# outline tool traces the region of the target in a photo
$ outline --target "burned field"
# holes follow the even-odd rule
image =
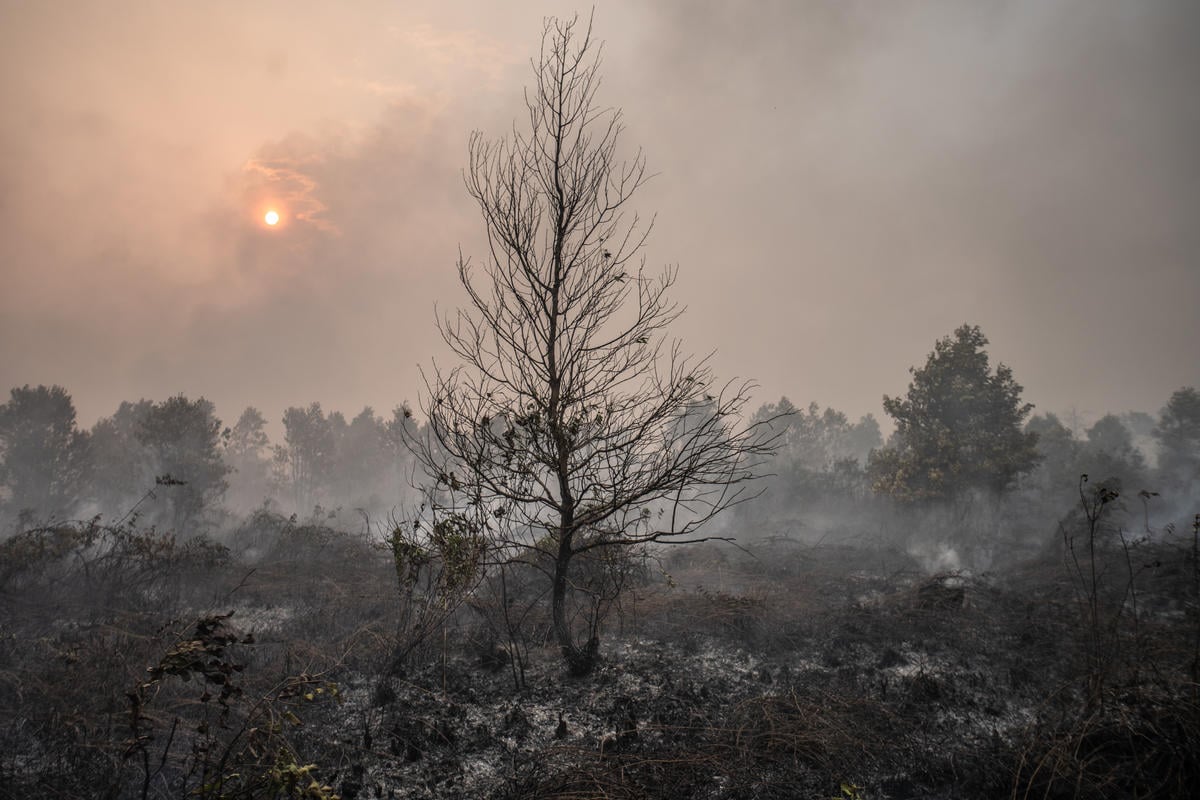
[[[544,3],[175,4],[172,11],[78,1],[4,5],[6,113],[0,127],[0,238],[5,266],[0,371],[11,391],[0,407],[0,799],[215,800],[814,798],[818,800],[1160,798],[1200,796],[1200,429],[1197,104],[1200,4],[1040,3],[786,3],[615,3],[603,11],[544,17]]]
[[[459,605],[432,610],[421,596],[398,596],[393,554],[365,536],[262,514],[222,544],[84,524],[28,532],[4,543],[0,659],[0,792],[10,797],[287,797],[706,798],[1183,797],[1199,776],[1200,704],[1196,694],[1196,573],[1189,541],[1140,542],[1132,551],[1112,542],[1096,549],[1094,590],[1059,542],[1040,555],[989,574],[927,573],[899,550],[785,540],[676,546],[639,565],[599,628],[600,665],[587,677],[571,677],[551,640],[544,597],[512,573],[503,598],[481,580]]]

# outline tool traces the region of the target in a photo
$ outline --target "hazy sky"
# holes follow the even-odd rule
[[[690,308],[674,330],[694,352],[715,349],[717,374],[758,379],[757,404],[780,397],[881,416],[880,395],[901,393],[938,338],[964,322],[979,324],[1039,410],[1158,410],[1176,388],[1200,382],[1200,3],[1185,1],[716,2],[596,2],[595,31],[605,44],[603,102],[624,108],[627,143],[642,146],[655,177],[635,205],[658,220],[646,254],[650,265],[679,264],[676,298]],[[472,128],[502,136],[519,113],[544,14],[569,14],[577,7],[553,2],[0,2],[0,387],[56,382],[71,390],[85,426],[127,399],[206,395],[229,423],[250,403],[277,422],[285,407],[317,401],[352,414],[368,403],[382,413],[420,392],[416,367],[440,352],[433,311],[463,303],[453,269],[458,250],[481,257],[479,221],[460,177]],[[285,211],[284,225],[268,230],[260,220],[272,202]]]

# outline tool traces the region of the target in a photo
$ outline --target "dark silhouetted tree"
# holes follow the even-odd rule
[[[282,478],[289,488],[296,511],[307,512],[318,502],[322,491],[330,479],[335,456],[335,441],[332,428],[319,403],[312,403],[308,408],[290,407],[286,410],[283,418],[286,446],[275,448],[276,465],[281,468]]]
[[[482,214],[490,248],[481,276],[462,258],[458,273],[471,307],[439,321],[443,338],[463,364],[449,372],[426,373],[428,434],[414,444],[431,484],[427,515],[433,535],[486,540],[494,559],[523,558],[543,569],[549,578],[554,635],[572,672],[587,673],[599,657],[596,615],[581,633],[567,610],[578,565],[600,553],[620,553],[653,542],[687,540],[715,514],[744,498],[745,483],[769,451],[765,428],[742,421],[749,386],[715,383],[706,359],[690,359],[664,333],[681,311],[666,298],[677,273],[647,274],[639,253],[649,229],[626,207],[647,176],[641,153],[620,161],[620,113],[597,106],[599,46],[575,21],[548,21],[532,86],[526,93],[527,125],[500,142],[472,134],[466,183]]]
[[[382,418],[376,416],[372,408],[366,407],[349,422],[333,426],[335,439],[335,456],[332,489],[339,501],[353,507],[367,510],[380,508],[384,493],[390,493],[394,482],[391,475],[392,459],[389,449],[387,428]]]
[[[1194,387],[1184,387],[1173,393],[1167,404],[1162,410],[1153,434],[1159,445],[1158,469],[1166,484],[1175,489],[1193,493],[1200,488],[1200,394]]]
[[[271,495],[270,472],[271,468],[269,435],[265,432],[266,419],[255,407],[246,407],[236,423],[223,437],[225,462],[231,471],[229,501],[235,508],[248,508],[261,503]]]
[[[0,406],[0,507],[14,516],[24,513],[42,516],[67,514],[74,509],[84,491],[88,457],[88,435],[77,428],[75,407],[68,392],[60,386],[27,386],[11,389],[10,401]]]
[[[1139,411],[1128,411],[1118,415],[1121,421],[1134,437],[1135,445],[1138,438],[1153,438],[1156,422],[1155,418],[1150,414]]]
[[[848,458],[859,462],[865,466],[872,451],[882,446],[883,442],[880,426],[874,415],[868,413],[860,418],[846,433],[841,445],[842,459]]]
[[[1039,463],[1023,484],[1038,494],[1038,500],[1046,500],[1058,514],[1078,502],[1078,480],[1083,467],[1080,453],[1081,444],[1054,413],[1031,416],[1025,426],[1025,432],[1036,434]]]
[[[774,420],[770,425],[779,434],[775,462],[780,465],[793,464],[813,472],[828,471],[834,464],[847,460],[865,461],[871,450],[882,444],[878,423],[871,414],[863,417],[853,425],[844,413],[831,408],[821,409],[817,402],[810,403],[806,410],[799,410],[784,396],[777,404],[764,404],[755,414],[754,421]]]
[[[869,452],[882,444],[879,427],[873,416],[866,415],[853,425],[844,413],[812,403],[804,410],[798,410],[786,396],[777,403],[763,404],[752,417],[752,421],[765,421],[777,435],[777,449],[770,466],[766,497],[739,512],[743,522],[756,528],[777,531],[807,527],[812,523],[807,518],[810,514],[827,518],[832,509],[843,510],[848,502],[857,501],[870,492],[863,468]]]
[[[201,514],[218,508],[228,486],[225,477],[230,470],[222,458],[221,447],[222,423],[216,416],[213,404],[204,398],[190,400],[181,394],[150,406],[138,425],[137,439],[146,449],[157,479],[170,478],[163,485],[159,498],[171,509],[162,519],[181,533],[201,522]]]
[[[97,422],[90,431],[92,468],[90,472],[89,495],[102,513],[119,518],[130,510],[154,483],[156,465],[152,463],[138,438],[141,422],[153,404],[144,398],[136,403],[123,401],[114,414]]]
[[[978,326],[962,325],[953,335],[939,340],[923,368],[910,370],[913,376],[906,397],[883,397],[884,410],[895,420],[896,430],[888,446],[874,451],[868,469],[875,490],[903,502],[943,501],[954,503],[978,490],[997,497],[1012,488],[1017,478],[1037,466],[1037,434],[1021,429],[1033,405],[1021,401],[1022,387],[1016,383],[1009,368],[1001,363],[992,371],[985,348],[988,341]]]
[[[1132,433],[1116,415],[1108,414],[1089,427],[1086,433],[1087,438],[1081,449],[1080,460],[1082,467],[1078,472],[1089,473],[1091,484],[1117,491],[1135,491],[1141,488],[1145,477],[1145,460],[1143,454],[1135,447]]]

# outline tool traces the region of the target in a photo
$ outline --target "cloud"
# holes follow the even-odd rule
[[[419,58],[441,69],[451,70],[457,75],[466,74],[482,76],[491,88],[495,88],[508,74],[509,67],[516,63],[525,63],[528,56],[509,43],[498,41],[478,30],[440,28],[428,23],[419,23],[411,26],[390,28],[389,32],[394,36],[399,46],[416,48]]]
[[[247,162],[244,170],[247,186],[246,205],[255,209],[261,206],[281,207],[286,214],[285,220],[290,218],[328,233],[338,234],[337,228],[321,216],[328,208],[317,198],[318,187],[310,172],[318,165],[313,161],[318,155],[294,156],[281,152],[273,155],[254,158]]]

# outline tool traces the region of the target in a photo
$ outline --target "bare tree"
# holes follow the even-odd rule
[[[425,511],[436,519],[452,517],[487,539],[493,559],[532,563],[548,575],[554,635],[572,672],[589,673],[599,656],[596,614],[583,637],[575,631],[567,600],[579,587],[572,568],[578,557],[669,542],[697,541],[695,531],[722,510],[749,498],[747,484],[773,448],[769,425],[745,423],[743,414],[752,383],[715,384],[708,358],[689,358],[665,331],[683,310],[667,298],[677,270],[648,275],[641,250],[651,227],[626,207],[648,176],[641,151],[622,161],[618,140],[622,130],[620,111],[596,106],[601,45],[575,20],[547,20],[533,86],[525,94],[529,125],[496,142],[474,132],[465,180],[485,222],[490,253],[481,271],[460,255],[458,270],[471,307],[439,319],[440,333],[462,363],[447,373],[435,366],[425,374],[427,427],[415,450],[432,483]]]

